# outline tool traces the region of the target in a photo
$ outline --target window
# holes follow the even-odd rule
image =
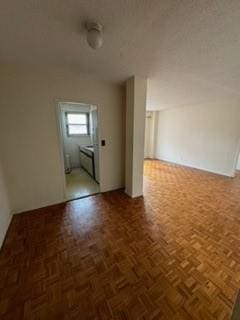
[[[66,114],[66,118],[67,134],[70,136],[89,135],[89,114],[87,113],[81,113],[67,112]]]

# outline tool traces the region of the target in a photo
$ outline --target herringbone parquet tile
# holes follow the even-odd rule
[[[81,319],[85,320],[114,319],[208,320],[216,319],[223,320],[230,319],[230,313],[240,282],[240,176],[234,179],[227,178],[200,171],[151,160],[145,162],[145,197],[132,200],[120,191],[112,192],[14,216],[6,241],[0,255],[0,319],[9,320],[28,319]]]

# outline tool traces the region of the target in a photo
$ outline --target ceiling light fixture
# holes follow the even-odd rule
[[[102,25],[98,23],[94,22],[88,22],[86,23],[87,37],[87,41],[90,47],[94,49],[98,49],[98,48],[102,47],[103,42],[102,35]]]

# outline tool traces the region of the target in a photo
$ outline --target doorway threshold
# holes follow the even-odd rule
[[[79,200],[90,197],[95,196],[101,194],[101,192],[96,192],[98,193],[95,193],[87,195],[80,196],[76,198],[66,200],[66,202],[71,202],[75,200]]]

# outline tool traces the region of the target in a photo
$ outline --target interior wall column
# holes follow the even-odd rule
[[[126,158],[125,167],[126,165],[125,174],[125,191],[129,196],[133,197],[137,197],[143,195],[143,176],[144,154],[144,146],[145,124],[146,102],[147,79],[134,76],[128,79],[126,83]]]

